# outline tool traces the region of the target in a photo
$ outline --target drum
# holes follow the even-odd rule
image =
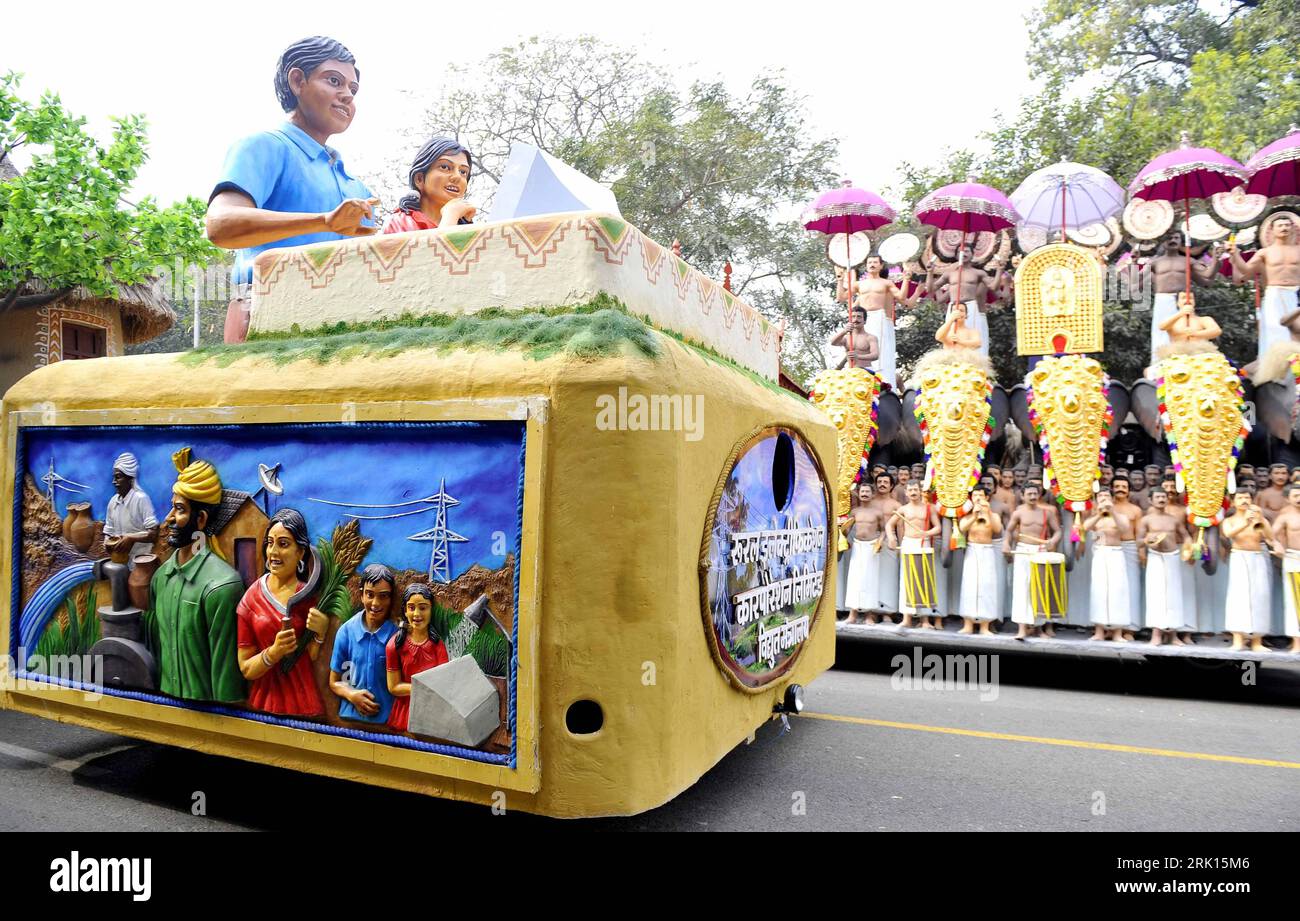
[[[1029,598],[1030,608],[1035,618],[1043,617],[1049,620],[1056,616],[1065,619],[1068,606],[1068,585],[1065,567],[1065,558],[1062,553],[1034,553],[1030,559],[1030,587]]]
[[[908,607],[915,611],[924,608],[932,611],[937,608],[937,590],[933,548],[922,548],[913,550],[904,550],[901,555],[904,584],[904,596]]]

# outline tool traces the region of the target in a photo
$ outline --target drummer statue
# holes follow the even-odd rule
[[[1300,288],[1300,241],[1297,228],[1289,216],[1281,215],[1276,217],[1266,226],[1272,237],[1248,263],[1242,259],[1233,242],[1229,242],[1227,250],[1235,272],[1244,279],[1254,279],[1265,284],[1261,305],[1258,354],[1262,358],[1270,348],[1279,343],[1289,343],[1283,347],[1289,348],[1290,332],[1286,325],[1286,318],[1298,309],[1298,292]]]
[[[1154,293],[1154,300],[1151,330],[1151,364],[1155,364],[1160,358],[1159,349],[1170,342],[1169,328],[1166,324],[1177,314],[1182,298],[1186,293],[1186,257],[1183,250],[1183,241],[1180,233],[1170,233],[1160,245],[1158,255],[1149,261],[1143,269],[1145,285],[1150,286]],[[1216,271],[1214,263],[1206,264],[1192,262],[1192,279],[1197,284],[1208,285],[1214,277]]]
[[[830,345],[845,347],[846,355],[837,366],[837,370],[846,366],[872,369],[880,355],[879,343],[876,337],[866,330],[867,311],[864,307],[856,305],[850,311],[850,325],[839,331],[830,341]]]
[[[942,617],[939,612],[934,562],[933,541],[942,531],[941,522],[933,507],[924,500],[920,481],[912,480],[907,487],[907,503],[893,514],[886,525],[890,548],[899,551],[900,567],[900,588],[899,609],[903,615],[901,626],[912,627],[912,617],[922,611],[920,626],[924,629],[942,629]]]

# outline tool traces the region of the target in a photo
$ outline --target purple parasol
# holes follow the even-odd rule
[[[1020,215],[1005,195],[992,187],[975,182],[967,181],[944,186],[926,195],[916,206],[916,216],[919,221],[942,230],[957,230],[966,233],[1003,230],[1015,226],[1020,220]]]
[[[869,191],[853,187],[847,179],[840,188],[820,194],[804,217],[804,225],[806,229],[827,234],[846,233],[875,230],[892,222],[896,217],[896,212],[879,196]]]
[[[1218,193],[1230,191],[1244,183],[1246,176],[1245,168],[1235,160],[1211,149],[1191,147],[1188,133],[1183,131],[1179,148],[1156,157],[1141,170],[1128,188],[1132,196],[1146,200],[1184,201],[1184,227],[1190,222],[1190,200],[1208,198]],[[1186,294],[1190,300],[1192,284],[1190,242],[1187,238],[1183,246],[1186,257]]]
[[[1149,200],[1184,201],[1208,198],[1216,193],[1229,191],[1242,184],[1246,177],[1245,168],[1235,160],[1211,149],[1191,147],[1187,132],[1183,132],[1180,147],[1156,157],[1144,166],[1129,186],[1129,191],[1133,197]]]
[[[1287,135],[1271,143],[1250,158],[1245,168],[1250,178],[1246,189],[1247,193],[1264,195],[1270,197],[1300,195],[1300,128],[1292,124]]]

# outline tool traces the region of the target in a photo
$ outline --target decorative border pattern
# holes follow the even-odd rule
[[[302,248],[295,255],[295,262],[312,289],[324,289],[332,282],[338,267],[343,263],[344,249],[340,243],[321,243]]]
[[[293,259],[292,254],[279,250],[266,250],[255,258],[253,268],[253,285],[255,293],[261,296],[267,295]]]
[[[62,360],[62,324],[66,320],[104,330],[105,334],[106,356],[113,357],[119,355],[121,350],[114,336],[112,319],[107,308],[96,306],[85,309],[74,309],[48,305],[38,309],[38,317],[35,358],[37,368]]]
[[[556,253],[560,242],[564,239],[571,222],[566,220],[536,221],[522,220],[514,223],[503,225],[502,232],[504,237],[519,258],[523,260],[525,268],[532,269],[544,268],[547,264],[548,257]]]
[[[633,234],[631,225],[612,218],[589,217],[584,219],[581,225],[584,235],[592,243],[595,250],[602,255],[607,264],[622,265],[630,249]],[[615,236],[611,231],[611,227],[618,224],[618,231]]]
[[[588,213],[543,216],[534,219],[330,242],[258,254],[253,273],[254,327],[260,331],[286,330],[297,315],[292,312],[332,286],[347,286],[349,293],[365,289],[363,279],[376,286],[373,310],[393,308],[395,317],[405,308],[403,286],[440,298],[440,309],[475,310],[490,306],[477,278],[491,266],[490,275],[549,268],[557,273],[580,270],[582,290],[606,290],[625,300],[651,297],[644,307],[628,304],[636,311],[775,380],[774,355],[780,353],[781,335],[760,312],[615,214]],[[573,292],[570,283],[556,275],[555,298]],[[336,320],[349,313],[342,300],[324,312]],[[453,277],[456,284],[431,292],[428,286]],[[640,274],[634,264],[633,245],[640,245]],[[467,299],[454,296],[468,278]],[[318,315],[307,310],[302,316],[316,323]],[[714,313],[721,300],[722,317]]]
[[[373,240],[370,246],[361,250],[361,256],[371,273],[380,284],[387,284],[392,282],[415,248],[417,240],[411,236],[383,235]]]
[[[468,275],[472,266],[477,263],[493,234],[492,228],[479,231],[453,231],[445,234],[431,235],[428,241],[428,246],[444,268],[448,270],[448,274],[463,276]],[[463,239],[464,244],[458,243]]]

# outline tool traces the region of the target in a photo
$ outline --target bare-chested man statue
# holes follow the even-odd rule
[[[1179,295],[1186,292],[1187,262],[1181,234],[1176,232],[1170,234],[1160,245],[1158,255],[1149,261],[1143,269],[1143,283],[1154,291],[1154,301],[1151,326],[1151,361],[1153,365],[1158,359],[1157,350],[1170,342],[1168,330],[1163,324],[1178,311]],[[1196,284],[1207,285],[1214,279],[1215,265],[1192,261],[1192,279]]]
[[[942,619],[938,612],[937,585],[934,564],[933,540],[942,530],[940,517],[924,499],[920,483],[914,480],[907,485],[907,503],[895,512],[886,526],[891,548],[899,551],[900,579],[900,599],[899,608],[903,615],[902,626],[911,628],[913,616],[923,609],[921,628],[926,629],[941,629]]]
[[[841,368],[847,366],[874,369],[880,354],[878,340],[864,328],[868,313],[865,308],[856,305],[850,310],[851,321],[849,326],[839,331],[830,341],[831,346],[843,346],[846,350],[846,355],[836,367]]]
[[[1289,653],[1300,653],[1300,484],[1291,484],[1287,489],[1287,504],[1272,522],[1275,540],[1274,553],[1282,559],[1282,581],[1281,588],[1284,598],[1284,633],[1290,640]]]
[[[1150,645],[1161,646],[1166,637],[1177,647],[1185,644],[1179,632],[1188,633],[1195,627],[1196,613],[1194,600],[1188,592],[1188,585],[1194,574],[1182,560],[1181,549],[1188,536],[1185,519],[1178,507],[1171,510],[1168,495],[1162,487],[1151,490],[1151,508],[1138,522],[1136,536],[1141,563],[1145,568],[1145,625],[1151,628]]]
[[[1268,485],[1257,493],[1256,502],[1261,508],[1266,519],[1272,523],[1280,512],[1287,506],[1286,490],[1290,477],[1287,465],[1279,463],[1274,463],[1269,467],[1268,478]]]
[[[1123,541],[1132,541],[1135,533],[1128,517],[1114,513],[1113,498],[1109,492],[1099,491],[1096,497],[1096,508],[1093,515],[1084,521],[1084,531],[1096,534],[1096,539],[1089,551],[1092,555],[1089,617],[1094,627],[1093,640],[1129,641],[1124,632],[1134,624],[1129,572]]]
[[[1235,270],[1244,279],[1253,279],[1266,285],[1260,308],[1260,322],[1258,354],[1261,359],[1275,343],[1286,342],[1290,337],[1285,318],[1300,308],[1300,240],[1293,222],[1288,216],[1277,216],[1267,225],[1273,237],[1269,245],[1262,247],[1249,262],[1243,261],[1234,243],[1229,243],[1227,250]]]
[[[903,290],[885,275],[885,264],[879,256],[871,256],[866,263],[866,272],[858,284],[858,305],[866,309],[865,330],[877,340],[879,356],[875,367],[883,382],[894,388],[898,386],[896,364],[894,313],[895,304],[911,308],[924,291],[919,286],[910,298],[905,295],[905,281]]]
[[[879,586],[882,557],[879,552],[886,512],[880,504],[872,502],[874,490],[871,484],[864,480],[858,485],[858,501],[843,526],[844,532],[852,541],[845,600],[849,613],[846,622],[852,624],[877,623],[876,612],[880,606]]]
[[[994,635],[993,624],[1001,617],[1002,569],[998,564],[997,549],[993,542],[1002,535],[1001,516],[991,509],[988,492],[983,488],[977,488],[971,495],[973,510],[958,522],[958,528],[967,540],[962,569],[959,613],[963,620],[963,626],[958,632],[964,634],[974,634],[978,622],[980,634]]]
[[[1274,540],[1272,528],[1247,490],[1242,489],[1233,495],[1234,513],[1220,524],[1221,532],[1232,544],[1225,611],[1225,627],[1233,636],[1231,650],[1244,651],[1248,637],[1252,652],[1268,652],[1263,640],[1270,627],[1272,610],[1271,579],[1265,546]]]
[[[1012,577],[1012,619],[1018,626],[1017,639],[1027,639],[1037,623],[1030,602],[1031,557],[1038,552],[1054,552],[1060,539],[1060,525],[1058,511],[1054,506],[1041,503],[1041,485],[1036,481],[1026,480],[1022,490],[1023,502],[1013,513],[1004,532],[1003,551],[1008,559],[1014,559]]]
[[[958,263],[936,274],[932,264],[927,275],[926,288],[939,304],[965,304],[966,325],[978,335],[980,344],[976,348],[987,357],[989,349],[988,325],[985,310],[989,292],[999,290],[1002,272],[1000,266],[991,274],[971,264],[973,248],[968,241],[961,250],[961,258]]]
[[[936,331],[935,338],[944,348],[953,351],[976,351],[987,355],[987,349],[981,347],[983,343],[980,333],[975,329],[967,325],[967,304],[959,303],[950,309],[945,323]]]

